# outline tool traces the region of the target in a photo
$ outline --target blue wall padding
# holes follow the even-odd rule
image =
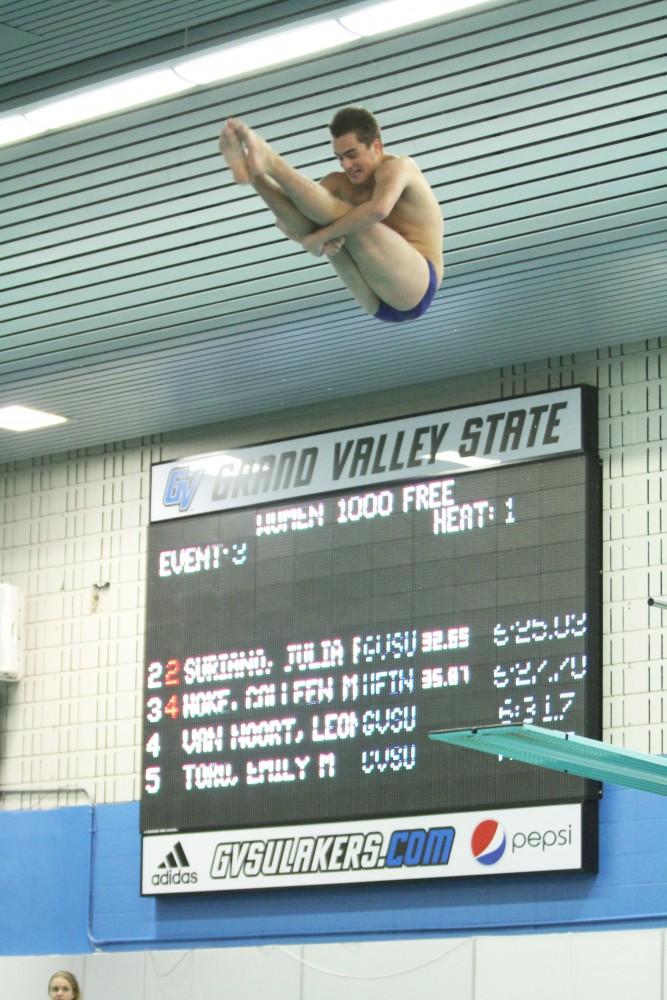
[[[88,888],[91,809],[84,807],[73,807],[46,812],[28,811],[4,811],[0,813],[0,950],[3,955],[16,955],[61,952],[81,953],[90,950],[87,933]]]
[[[142,898],[139,893],[140,848],[138,803],[99,806],[96,811],[97,836],[93,876],[91,940],[87,938],[89,833],[91,814],[88,808],[71,808],[42,812],[0,812],[0,892],[5,903],[0,914],[0,954],[80,953],[96,948],[121,949],[251,944],[449,934],[566,929],[600,930],[606,927],[663,924],[667,918],[667,867],[664,846],[667,842],[667,798],[607,786],[600,810],[600,873],[440,880],[405,883]]]

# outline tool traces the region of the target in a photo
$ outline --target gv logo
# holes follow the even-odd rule
[[[180,511],[188,511],[202,477],[203,470],[190,471],[188,467],[175,467],[169,474],[163,497],[163,505],[168,506],[178,506]]]

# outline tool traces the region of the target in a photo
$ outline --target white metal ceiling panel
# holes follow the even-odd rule
[[[667,99],[665,94],[667,2],[620,0],[499,0],[418,30],[357,44],[352,49],[185,95],[0,150],[0,401],[29,403],[69,415],[69,424],[33,435],[0,434],[0,461],[260,412],[332,398],[665,334],[667,303]],[[446,278],[429,313],[420,322],[389,328],[358,312],[326,262],[314,260],[283,238],[253,190],[235,185],[216,150],[218,126],[230,114],[244,116],[302,171],[315,178],[333,168],[325,126],[335,108],[347,103],[364,103],[379,115],[389,151],[415,156],[442,203],[446,221]],[[114,5],[125,12],[127,43],[143,41],[143,7],[128,1]],[[99,38],[83,17],[77,44],[94,56]],[[32,21],[26,16],[11,22],[24,31],[49,22]],[[257,22],[263,7],[252,3],[246,13]],[[16,4],[0,0],[1,22]],[[197,8],[205,19],[214,5],[203,2]],[[244,11],[235,3],[235,31]]]

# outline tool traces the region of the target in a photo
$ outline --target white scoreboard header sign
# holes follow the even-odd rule
[[[264,503],[401,480],[444,475],[545,458],[584,450],[588,429],[584,414],[585,387],[577,387],[376,423],[341,430],[195,456],[152,467],[151,518],[153,522]]]

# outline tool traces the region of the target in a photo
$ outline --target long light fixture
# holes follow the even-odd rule
[[[458,451],[449,450],[436,452],[436,459],[449,464],[471,470],[486,469],[500,464],[500,459],[490,459],[474,456],[461,456]]]
[[[168,68],[134,75],[30,108],[24,114],[28,122],[42,130],[59,128],[122,110],[181,92],[193,87],[195,83],[187,81]]]
[[[234,77],[338,47],[359,39],[360,35],[345,29],[337,19],[317,22],[252,40],[183,61],[174,65],[175,72],[186,80],[200,85]]]
[[[342,16],[339,19],[340,23],[350,31],[363,36],[368,36],[396,30],[418,22],[442,17],[446,15],[472,6],[485,0],[420,0],[409,2],[402,0],[386,0],[386,2],[377,3]]]
[[[491,0],[389,0],[350,9],[336,18],[298,24],[290,28],[207,50],[198,55],[82,89],[0,116],[0,145],[18,142],[42,133],[173,96],[193,87],[239,77],[256,71],[338,48],[361,39],[438,18]]]
[[[667,758],[630,750],[573,734],[549,729],[532,724],[518,724],[483,726],[452,730],[431,731],[428,736],[434,740],[495,755],[499,755],[560,772],[659,794],[667,796]]]
[[[25,114],[17,113],[0,117],[0,145],[12,143],[26,139],[42,132],[42,128],[32,123],[26,118]]]
[[[67,418],[51,413],[20,405],[11,405],[0,408],[0,428],[16,432],[24,432],[34,430],[67,422]]]

